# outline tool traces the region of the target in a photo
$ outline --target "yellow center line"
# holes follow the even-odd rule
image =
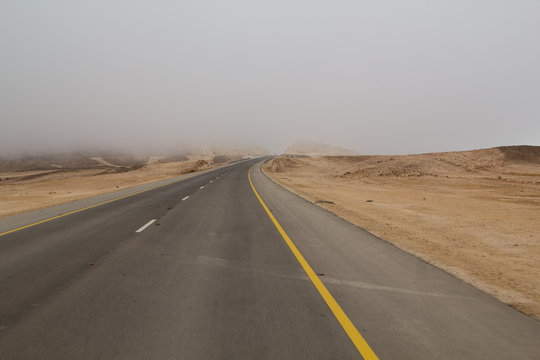
[[[296,247],[264,202],[256,190],[251,179],[251,174],[252,166],[248,173],[249,182],[253,191],[264,209],[285,241],[296,258],[336,318],[342,326],[357,349],[365,360],[378,360],[378,358],[365,340],[328,290]]]

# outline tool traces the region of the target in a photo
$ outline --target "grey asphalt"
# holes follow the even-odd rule
[[[380,359],[540,359],[540,323],[526,316],[436,268],[281,188],[266,177],[259,169],[260,160],[251,160],[201,174],[152,190],[5,235],[0,238],[0,359],[360,359],[360,355],[285,243],[253,193],[248,180],[248,170],[254,164],[252,179],[257,190],[290,237]],[[139,234],[134,232],[153,218],[158,220]]]

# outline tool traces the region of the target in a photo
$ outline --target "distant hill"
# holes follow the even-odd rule
[[[57,154],[26,156],[14,158],[4,159],[0,158],[0,172],[19,171],[44,170],[73,169],[92,168],[105,166],[98,160],[94,159],[90,156],[86,154],[74,153],[60,153]]]
[[[65,153],[60,153],[41,155],[31,155],[8,158],[0,158],[0,172],[13,172],[26,171],[49,170],[74,170],[100,168],[124,169],[135,169],[140,167],[146,163],[147,157],[136,157],[131,155],[118,153],[103,153],[67,152]]]
[[[521,145],[517,146],[506,146],[484,149],[464,151],[401,155],[369,155],[361,156],[325,155],[327,160],[341,164],[343,172],[337,175],[343,177],[368,177],[391,176],[403,177],[415,176],[485,177],[491,177],[495,174],[509,176],[522,176],[532,179],[540,174],[540,146],[532,146]],[[271,164],[271,171],[282,172],[296,168],[302,165],[302,159],[294,159],[291,155],[296,153],[290,153],[275,159]]]
[[[289,155],[297,155],[320,156],[348,156],[359,155],[359,153],[355,151],[348,149],[344,148],[323,143],[316,142],[310,141],[298,141],[287,147],[284,154]]]

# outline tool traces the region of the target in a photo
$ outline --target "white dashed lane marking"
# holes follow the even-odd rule
[[[148,223],[147,223],[137,230],[136,229],[136,233],[139,233],[143,231],[157,220],[155,219],[150,220]]]

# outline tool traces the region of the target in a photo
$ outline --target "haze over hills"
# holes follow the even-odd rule
[[[188,147],[184,153],[188,155],[216,155],[239,156],[260,156],[269,154],[269,151],[265,148],[261,146],[252,144],[248,145],[223,145],[215,145],[201,146],[192,146]]]
[[[291,155],[299,155],[318,156],[327,155],[325,156],[348,155],[360,155],[356,151],[337,146],[327,144],[319,142],[302,140],[295,142],[284,150],[284,154]]]
[[[256,145],[247,145],[225,146],[220,145],[206,146],[186,146],[183,150],[142,154],[136,154],[128,152],[99,150],[93,151],[78,151],[42,154],[24,155],[5,157],[0,157],[0,172],[72,169],[87,169],[107,167],[114,168],[135,169],[147,164],[157,162],[174,162],[191,160],[202,158],[211,161],[216,157],[219,163],[239,158],[258,156],[268,154],[268,150]]]

